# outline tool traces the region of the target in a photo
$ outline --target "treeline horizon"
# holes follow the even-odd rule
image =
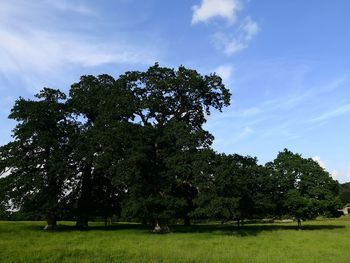
[[[0,147],[0,218],[9,218],[11,210],[21,214],[45,219],[47,223],[46,230],[55,229],[58,219],[74,219],[78,229],[87,229],[89,219],[116,217],[155,225],[158,232],[167,232],[169,220],[182,220],[188,226],[191,219],[211,219],[223,222],[235,220],[239,224],[246,219],[293,217],[299,221],[320,216],[340,216],[339,184],[317,162],[285,149],[278,154],[274,160],[263,165],[258,165],[256,157],[217,153],[211,147],[214,137],[202,127],[213,110],[220,111],[230,104],[231,94],[216,74],[202,76],[197,71],[181,66],[177,69],[162,67],[156,64],[145,71],[129,71],[115,79],[107,74],[96,76],[82,76],[79,82],[72,84],[68,96],[59,90],[45,88],[36,95],[34,100],[18,98],[8,117],[18,122],[13,132],[13,141]]]

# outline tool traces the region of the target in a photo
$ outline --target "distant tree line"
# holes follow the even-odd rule
[[[45,218],[48,230],[55,229],[58,220],[67,219],[75,220],[78,229],[87,229],[89,220],[99,217],[106,220],[112,216],[152,224],[161,232],[166,231],[169,220],[182,220],[188,226],[192,219],[212,219],[224,222],[235,220],[240,225],[245,219],[272,218],[287,216],[300,220],[314,218],[320,215],[335,216],[340,205],[338,196],[339,186],[324,169],[311,159],[304,159],[301,155],[285,150],[279,153],[275,160],[263,166],[258,164],[256,158],[234,154],[222,154],[214,152],[211,147],[214,137],[202,127],[213,110],[220,111],[230,103],[230,94],[217,74],[202,76],[196,71],[180,66],[177,70],[156,65],[143,72],[135,71],[127,72],[116,79],[108,75],[82,76],[79,82],[72,85],[68,96],[59,90],[45,88],[37,94],[34,100],[18,98],[8,117],[18,122],[13,132],[13,141],[0,148],[0,217],[5,218],[10,214],[29,215],[33,218]]]
[[[347,205],[350,204],[350,184],[349,182],[347,183],[340,184],[340,191],[339,196],[343,205]]]

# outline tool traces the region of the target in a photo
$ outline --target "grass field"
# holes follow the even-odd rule
[[[304,222],[303,230],[296,230],[295,223],[285,224],[261,224],[247,225],[241,229],[228,225],[198,225],[189,227],[171,226],[172,233],[164,235],[152,234],[149,228],[134,224],[115,224],[106,230],[101,223],[93,223],[90,231],[75,231],[71,222],[61,222],[58,230],[54,232],[44,232],[42,229],[44,222],[12,222],[0,221],[0,262],[114,262],[246,262],[316,262],[350,262],[350,217],[344,217],[336,220]]]

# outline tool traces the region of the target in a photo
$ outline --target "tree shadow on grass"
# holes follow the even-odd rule
[[[211,233],[217,235],[235,235],[244,237],[245,236],[257,236],[259,233],[264,232],[291,230],[309,231],[320,230],[333,230],[346,228],[342,225],[318,224],[314,225],[308,224],[302,226],[299,230],[296,224],[249,224],[239,227],[233,224],[198,224],[196,225],[187,226],[175,225],[171,225],[170,229],[172,233]],[[143,233],[152,233],[152,226],[132,223],[114,223],[111,225],[106,227],[103,225],[90,225],[87,231],[115,231],[128,230]],[[56,230],[53,232],[67,232],[74,231],[78,232],[74,225],[68,225],[63,223],[59,223]],[[43,225],[34,224],[29,224],[24,227],[31,230],[43,230]]]
[[[308,225],[302,226],[299,230],[296,225],[264,224],[256,224],[252,225],[248,224],[244,226],[238,227],[235,225],[227,225],[194,225],[190,227],[182,227],[178,226],[173,228],[173,232],[178,233],[210,233],[228,235],[251,236],[256,236],[262,232],[269,232],[273,231],[294,230],[308,231],[319,230],[332,230],[346,228],[342,225],[330,225],[326,224],[322,225],[319,224],[315,225]]]
[[[131,223],[113,223],[113,224],[106,227],[102,224],[102,223],[98,225],[94,224],[89,225],[88,229],[84,230],[78,230],[74,224],[68,224],[65,222],[58,222],[57,228],[55,230],[51,231],[45,231],[49,233],[52,232],[70,232],[74,231],[77,232],[82,231],[80,232],[93,231],[112,231],[125,230],[146,231],[150,231],[151,227],[146,225]],[[43,230],[45,225],[45,224],[40,225],[38,224],[29,224],[25,226],[23,226],[23,227],[29,230]]]

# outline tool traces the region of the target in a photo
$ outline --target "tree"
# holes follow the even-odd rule
[[[198,207],[195,213],[199,216],[206,216],[223,222],[231,220],[236,220],[239,227],[245,218],[257,218],[263,215],[266,208],[270,206],[271,202],[265,194],[267,189],[267,179],[265,169],[257,164],[257,159],[249,156],[243,156],[236,154],[232,155],[218,154],[212,153],[208,163],[200,178],[199,189],[199,195],[196,201]]]
[[[190,198],[191,193],[182,190],[191,188],[192,182],[191,163],[187,163],[185,168],[182,156],[189,156],[195,153],[200,149],[210,147],[213,137],[202,127],[212,109],[220,110],[228,105],[230,96],[229,92],[224,86],[220,77],[215,75],[202,76],[197,72],[181,66],[176,70],[160,66],[156,64],[145,72],[128,72],[120,77],[119,81],[125,85],[132,93],[136,102],[137,108],[135,112],[135,122],[138,126],[139,135],[133,146],[129,160],[133,163],[128,165],[131,169],[128,189],[130,190],[126,212],[131,216],[149,219],[159,225],[162,232],[167,229],[166,223],[169,218],[174,217],[177,211],[182,210],[184,216],[188,216],[186,210],[191,204]]]
[[[76,170],[76,185],[71,194],[72,198],[77,200],[75,205],[77,218],[77,227],[85,230],[88,226],[89,217],[98,214],[107,217],[120,210],[120,203],[123,192],[125,183],[113,184],[112,177],[117,178],[118,174],[120,163],[124,157],[124,152],[130,142],[129,129],[132,129],[133,125],[130,121],[133,117],[133,102],[131,94],[111,76],[107,75],[101,75],[97,77],[91,76],[83,76],[78,83],[72,85],[70,91],[70,96],[68,104],[75,117],[76,122],[78,129],[72,138],[73,148],[73,154]],[[114,180],[121,182],[122,180]]]
[[[14,141],[7,144],[0,148],[0,173],[9,172],[5,179],[7,180],[6,193],[7,202],[11,203],[13,209],[18,209],[32,211],[45,215],[47,222],[46,230],[50,230],[55,228],[61,205],[65,195],[64,191],[70,175],[69,167],[70,146],[68,140],[71,124],[69,120],[65,103],[66,95],[58,90],[45,88],[35,96],[40,100],[26,100],[22,98],[18,99],[11,111],[10,118],[19,122],[13,132]]]
[[[276,192],[279,200],[277,213],[281,215],[288,215],[297,219],[299,228],[301,224],[301,220],[312,219],[321,215],[327,216],[336,215],[337,211],[340,207],[340,203],[338,198],[339,188],[338,183],[332,179],[329,173],[316,162],[310,158],[305,160],[300,154],[295,154],[286,149],[279,153],[276,159],[266,165],[271,171],[275,178],[276,188]]]

